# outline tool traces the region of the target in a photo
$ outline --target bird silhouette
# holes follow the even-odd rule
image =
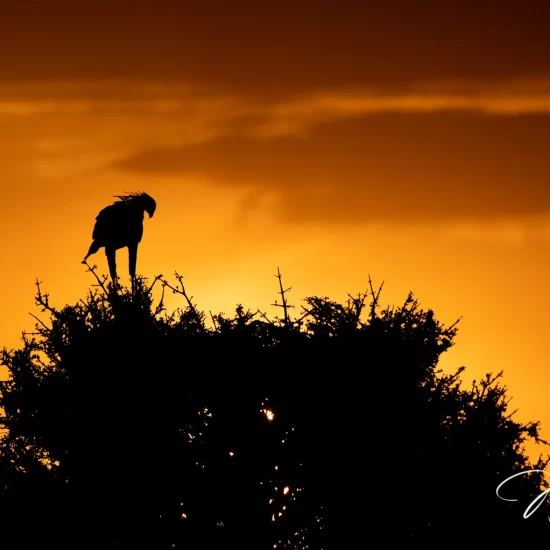
[[[105,247],[105,251],[113,284],[117,285],[116,258],[116,250],[127,246],[129,253],[129,273],[133,285],[135,281],[138,244],[141,240],[143,235],[143,226],[144,212],[148,213],[151,219],[156,209],[156,202],[152,197],[143,192],[135,192],[126,195],[114,196],[120,200],[101,210],[97,216],[92,236],[93,241],[82,263],[85,264],[88,257],[98,251],[101,247]]]

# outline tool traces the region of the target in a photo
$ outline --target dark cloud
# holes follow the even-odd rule
[[[550,75],[550,10],[545,0],[502,0],[497,3],[473,1],[451,2],[370,1],[344,0],[336,2],[282,0],[274,2],[212,0],[208,2],[195,2],[120,0],[52,0],[41,2],[21,2],[5,0],[0,19],[0,70],[3,80],[88,78],[151,79],[200,83],[220,87],[235,93],[286,94],[310,88],[362,86],[399,87],[415,82],[433,79],[486,79],[493,80]]]
[[[263,138],[232,136],[184,148],[145,150],[116,164],[117,169],[141,174],[202,175],[218,185],[246,187],[255,193],[268,193],[277,195],[281,216],[295,220],[352,221],[487,217],[500,215],[550,212],[550,167],[546,150],[550,135],[550,116],[488,117],[462,113],[433,115],[383,114],[319,124],[303,137],[290,136]]]

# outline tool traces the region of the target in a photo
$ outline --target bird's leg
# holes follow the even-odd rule
[[[129,272],[132,284],[132,288],[134,288],[135,281],[136,275],[137,251],[138,247],[138,243],[133,243],[128,245],[129,257]]]
[[[113,287],[117,285],[116,261],[116,249],[109,247],[105,247],[105,252],[107,257],[111,278],[113,282]]]

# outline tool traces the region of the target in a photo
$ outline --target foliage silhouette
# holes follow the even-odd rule
[[[89,268],[98,282],[78,304],[55,309],[37,281],[36,303],[49,320],[37,318],[36,333],[24,334],[22,349],[2,351],[2,363],[9,368],[10,379],[2,384],[0,396],[5,431],[0,443],[0,535],[5,549],[84,548],[212,549],[217,548],[303,548],[331,550],[362,545],[380,537],[389,542],[502,543],[519,534],[525,542],[541,542],[549,527],[546,503],[527,519],[521,515],[545,484],[542,472],[516,478],[506,491],[513,503],[497,498],[495,489],[505,478],[524,470],[544,470],[546,459],[531,464],[524,451],[525,441],[538,438],[538,423],[517,423],[508,411],[507,389],[499,384],[500,373],[462,389],[462,368],[452,375],[437,370],[438,358],[453,345],[458,323],[446,328],[410,294],[401,307],[382,309],[378,306],[381,288],[351,297],[345,305],[320,297],[308,297],[301,316],[293,319],[278,271],[284,317],[271,320],[259,310],[253,313],[238,305],[234,316],[212,315],[213,328],[187,295],[182,277],[176,273],[177,287],[158,275],[150,286],[139,276],[132,290],[111,285]],[[186,306],[168,315],[163,304],[166,289],[184,297]],[[162,292],[155,304],[153,290]]]

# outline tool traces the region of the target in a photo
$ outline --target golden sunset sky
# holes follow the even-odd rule
[[[55,307],[73,304],[85,296],[95,280],[80,263],[90,244],[95,215],[122,193],[143,190],[157,199],[156,216],[147,220],[138,255],[138,272],[151,279],[161,273],[175,284],[174,270],[182,275],[200,310],[231,313],[237,303],[271,312],[278,288],[274,275],[279,267],[297,314],[305,296],[320,295],[339,301],[368,288],[368,274],[378,286],[383,280],[382,305],[402,304],[409,290],[447,326],[462,316],[455,346],[441,362],[446,370],[466,365],[465,384],[502,368],[518,421],[541,420],[543,437],[550,438],[548,327],[550,264],[550,7],[545,0],[432,2],[316,1],[273,2],[94,0],[0,1],[0,215],[2,266],[0,274],[0,346],[19,347],[22,330],[32,330],[37,277]],[[119,251],[117,257],[122,283],[128,285],[127,253]],[[89,259],[103,273],[109,272],[103,250]],[[168,309],[185,305],[171,295]]]

